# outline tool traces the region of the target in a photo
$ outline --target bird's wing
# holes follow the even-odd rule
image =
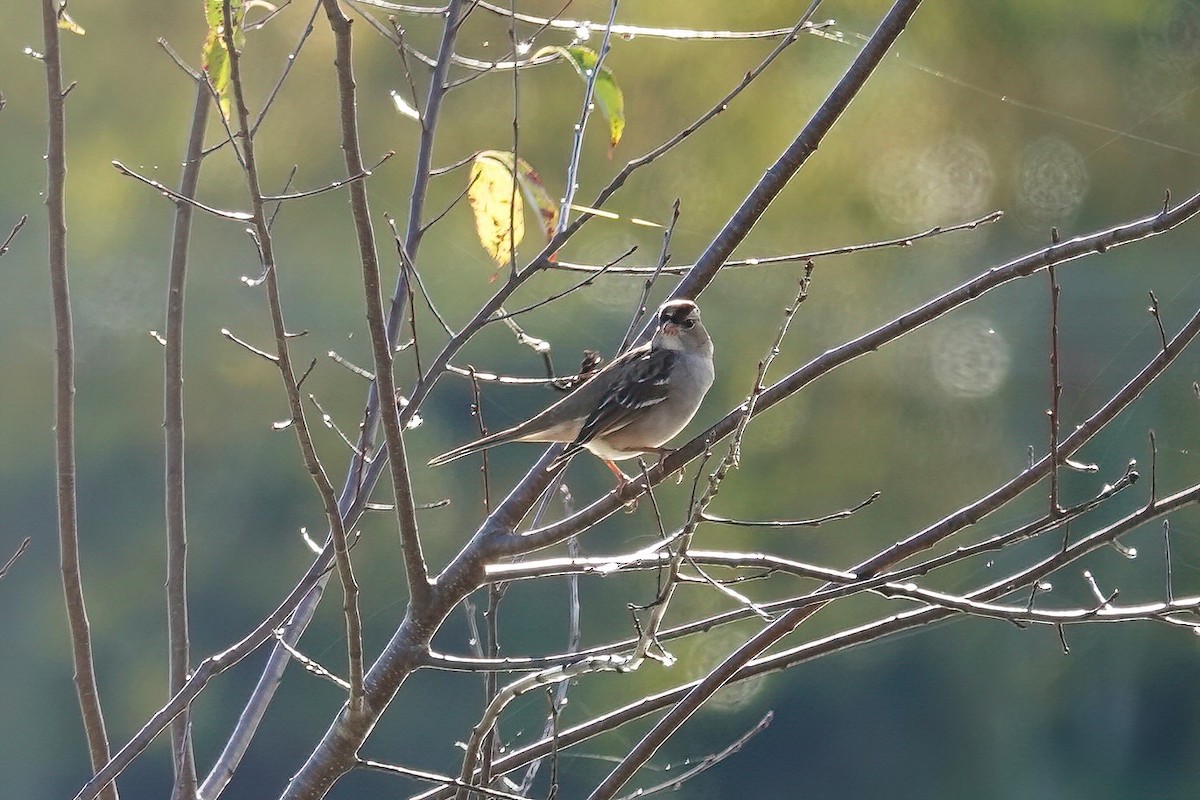
[[[629,361],[620,371],[603,399],[585,420],[577,436],[555,461],[560,462],[574,455],[592,441],[612,434],[633,422],[644,409],[662,403],[667,399],[669,378],[672,364],[677,356],[676,351],[663,348],[631,352]]]

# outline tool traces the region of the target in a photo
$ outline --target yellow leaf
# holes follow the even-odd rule
[[[86,33],[85,29],[71,18],[67,12],[66,12],[65,5],[60,7],[57,13],[57,23],[58,27],[81,36]]]
[[[487,152],[476,157],[472,165],[467,196],[475,217],[477,234],[483,247],[498,265],[504,266],[511,260],[514,250],[524,236],[524,212],[521,194],[516,191],[510,154]],[[508,154],[507,162],[503,157]]]

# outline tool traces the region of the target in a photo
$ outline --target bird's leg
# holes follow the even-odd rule
[[[663,447],[655,447],[651,448],[643,448],[642,453],[652,453],[657,455],[656,467],[661,467],[664,459],[671,454],[675,452],[675,448]]]
[[[653,454],[657,455],[656,467],[661,467],[664,459],[675,452],[675,448],[663,447],[654,447],[622,448],[621,451],[642,454]],[[680,479],[682,479],[682,467],[680,470]]]
[[[613,461],[606,459],[602,459],[604,463],[617,479],[616,493],[620,493],[630,482],[631,478],[624,473]],[[627,513],[632,513],[637,507],[637,497],[625,503]]]

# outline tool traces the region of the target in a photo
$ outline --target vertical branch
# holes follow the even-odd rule
[[[514,55],[513,66],[511,73],[512,99],[512,177],[509,202],[509,228],[508,233],[510,280],[516,275],[517,269],[516,237],[515,232],[517,207],[518,175],[520,160],[519,112],[520,106],[519,80],[520,76],[520,59],[516,57],[519,51],[516,33],[516,0],[510,0],[508,32],[511,50]]]
[[[392,345],[383,314],[378,259],[365,184],[362,180],[350,183],[351,204],[362,267],[366,309],[375,363],[375,377],[387,447],[401,541],[411,600],[415,608],[420,608],[428,601],[429,581],[416,523],[415,506],[396,400],[397,396],[393,372]],[[336,0],[324,0],[324,7],[335,38],[335,66],[338,77],[343,149],[348,175],[357,175],[365,172],[359,139],[352,57],[351,21],[341,11]],[[401,276],[407,272],[402,266]]]
[[[82,584],[75,485],[76,473],[74,425],[74,348],[66,253],[65,187],[66,175],[65,144],[65,94],[63,90],[58,18],[59,5],[56,0],[41,0],[48,109],[47,179],[46,200],[48,219],[48,254],[56,341],[55,402],[56,481],[61,574],[71,638],[75,684],[84,724],[92,770],[98,772],[109,760],[109,745],[95,676],[91,636]],[[117,789],[110,783],[102,792],[105,800],[117,800]]]
[[[568,163],[566,184],[559,215],[558,233],[565,231],[568,225],[569,211],[578,187],[578,171],[582,153],[582,146],[586,125],[592,111],[595,85],[610,47],[610,37],[618,6],[618,0],[611,0],[611,10],[595,65],[587,79],[579,121],[575,127],[570,158]]]
[[[741,443],[760,397],[765,390],[765,376],[775,358],[779,355],[782,342],[799,307],[806,300],[814,266],[810,260],[807,265],[794,300],[784,311],[784,317],[767,352],[758,364],[754,384],[741,409],[741,415],[725,456],[709,478],[705,490],[699,499],[692,502],[687,520],[675,543],[676,547],[668,567],[665,587],[654,603],[649,620],[635,648],[631,666],[635,668],[645,658],[650,656],[650,648],[658,644],[658,636],[674,593],[681,581],[680,573],[696,530],[708,507],[718,494],[720,487],[729,471],[739,466]],[[676,660],[659,647],[664,664],[670,665]],[[650,482],[643,464],[643,478],[649,491]]]
[[[442,100],[446,90],[445,81],[461,14],[462,0],[448,0],[438,60],[432,74],[427,102],[420,119],[422,129],[411,196],[407,235],[403,241],[397,235],[397,246],[403,249],[401,260],[417,275],[413,262],[423,232],[421,222],[425,198],[431,174],[432,148]],[[244,753],[274,694],[290,657],[286,648],[281,645],[276,647],[240,717],[236,728],[202,787],[205,797],[214,796],[224,788]],[[338,503],[341,520],[351,520],[361,513],[365,500],[389,457],[382,448],[364,470],[364,458],[356,454],[349,467]],[[324,583],[319,583],[297,606],[284,632],[284,641],[294,644],[310,622],[319,603]],[[401,270],[393,293],[387,319],[387,335],[389,342],[397,339],[407,296],[407,270]],[[379,420],[379,385],[373,381],[369,390],[359,450],[363,454],[370,449]],[[460,336],[453,339],[430,371],[436,376],[455,345],[460,345],[468,337]],[[408,409],[415,411],[433,381],[429,381],[416,387]],[[509,293],[516,287],[510,283],[502,291]]]
[[[1060,288],[1053,264],[1047,268],[1050,291],[1050,351],[1049,355],[1051,402],[1048,412],[1051,463],[1050,468],[1050,515],[1058,515],[1061,511],[1059,500],[1059,466],[1061,462],[1059,455],[1059,413],[1062,390],[1059,367],[1059,332],[1058,319],[1060,303]],[[1052,235],[1055,244],[1058,239],[1057,228]]]
[[[631,344],[638,325],[647,310],[647,305],[649,297],[654,285],[670,258],[670,244],[674,228],[679,218],[681,201],[677,197],[673,204],[671,217],[670,221],[664,230],[661,250],[655,269],[644,282],[639,301],[620,347],[617,352],[622,354]]]
[[[306,419],[288,342],[289,336],[283,314],[272,236],[266,214],[257,165],[254,143],[240,70],[240,56],[234,43],[231,0],[222,0],[223,36],[230,63],[230,83],[233,88],[238,125],[235,137],[242,139],[245,176],[253,212],[252,223],[264,270],[263,283],[267,293],[269,309],[277,349],[276,362],[284,387],[304,463],[321,496],[330,531],[339,578],[343,589],[343,611],[346,621],[348,660],[350,683],[349,714],[360,715],[363,707],[363,665],[361,619],[358,607],[358,586],[353,574],[346,541],[345,528],[333,488],[316,453]]]
[[[167,565],[166,585],[169,646],[169,696],[175,696],[186,682],[190,668],[190,649],[186,578],[187,556],[185,472],[185,436],[183,406],[183,344],[184,302],[193,206],[186,202],[177,202],[170,264],[166,311],[164,369],[165,498]],[[207,84],[202,79],[195,82],[196,98],[179,190],[181,197],[194,198],[200,174],[204,136],[211,100]],[[189,709],[172,722],[172,760],[174,772],[173,800],[189,800],[196,797],[196,776]]]
[[[463,0],[449,0],[445,12],[445,24],[435,64],[431,75],[429,92],[424,111],[420,118],[422,131],[417,153],[416,165],[410,201],[410,211],[405,243],[406,250],[410,263],[415,263],[415,257],[423,233],[422,220],[424,203],[431,175],[432,153],[436,129],[442,102],[447,91],[446,77],[451,63],[454,44],[461,22],[466,17],[461,11]],[[400,297],[398,291],[394,298]]]

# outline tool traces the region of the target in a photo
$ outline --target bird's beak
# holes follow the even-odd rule
[[[679,334],[679,327],[676,323],[670,322],[665,322],[662,329],[664,335],[673,336]]]

